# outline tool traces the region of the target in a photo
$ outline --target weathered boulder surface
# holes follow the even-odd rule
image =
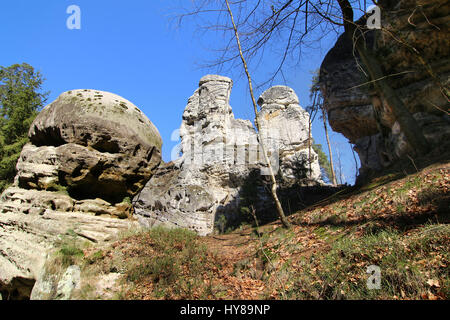
[[[62,94],[52,103],[43,109],[31,126],[29,133],[31,144],[25,147],[17,166],[18,170],[17,182],[20,187],[42,190],[51,190],[56,185],[67,186],[68,192],[76,198],[88,198],[97,197],[113,202],[120,202],[124,197],[133,196],[141,189],[151,176],[153,169],[159,165],[162,141],[158,131],[146,116],[130,102],[112,93],[90,90],[74,90]]]
[[[0,201],[0,290],[4,295],[19,299],[30,297],[31,289],[45,262],[48,250],[52,248],[56,240],[67,235],[73,235],[100,244],[111,240],[120,232],[139,225],[132,219],[133,209],[129,200],[141,190],[161,161],[160,155],[162,142],[158,131],[146,116],[130,102],[112,93],[90,90],[74,90],[62,94],[52,103],[44,108],[32,124],[29,133],[30,143],[24,146],[17,164],[17,173],[13,186],[3,191]]]
[[[180,130],[182,156],[175,161],[162,165],[133,202],[136,215],[141,224],[149,227],[162,224],[173,227],[184,227],[195,231],[201,235],[206,235],[213,231],[215,221],[220,214],[230,218],[239,213],[240,189],[253,169],[265,169],[265,163],[258,143],[256,131],[249,120],[235,119],[229,101],[233,81],[226,77],[215,75],[207,75],[200,80],[199,87],[189,99],[183,115]],[[262,119],[261,133],[265,142],[271,146],[268,150],[276,171],[281,167],[280,174],[293,179],[289,166],[297,159],[304,156],[308,138],[307,128],[309,119],[308,115],[298,104],[298,99],[293,90],[287,87],[274,87],[263,94],[260,100],[262,107],[258,117]],[[318,159],[314,152],[313,157],[313,174],[308,178],[312,181],[319,181]],[[270,202],[270,197],[261,189],[260,200],[261,205]]]
[[[136,215],[142,225],[149,226],[163,224],[168,226],[189,228],[204,236],[213,230],[215,213],[218,207],[236,196],[239,181],[243,179],[246,173],[246,166],[242,159],[235,157],[235,151],[243,148],[250,143],[256,144],[256,136],[250,121],[235,119],[228,101],[233,81],[225,76],[207,75],[200,80],[199,87],[189,99],[183,115],[180,130],[182,157],[173,162],[161,166],[155,176],[147,184],[143,190],[133,201]]]
[[[375,47],[375,53],[391,85],[417,121],[431,147],[431,152],[438,154],[448,150],[450,138],[450,120],[448,112],[450,105],[442,91],[444,86],[448,89],[450,81],[450,46],[449,29],[450,9],[446,0],[424,0],[391,1],[383,0],[378,2],[382,9],[382,26],[384,30],[374,32],[370,31],[365,34],[367,45]],[[381,96],[367,85],[368,80],[361,70],[361,63],[357,54],[353,54],[353,45],[343,34],[326,56],[320,69],[320,82],[330,125],[334,130],[343,134],[354,144],[361,161],[360,176],[400,162],[408,155],[414,155],[414,151],[409,145],[391,108]],[[410,48],[415,48],[419,54],[414,53]]]
[[[137,222],[126,219],[112,219],[108,212],[109,208],[97,198],[98,204],[93,199],[89,209],[84,202],[74,200],[66,195],[53,192],[21,189],[12,187],[6,190],[1,199],[0,210],[0,290],[5,298],[9,296],[15,299],[24,299],[30,297],[31,290],[45,263],[48,251],[52,249],[56,240],[76,234],[77,236],[93,243],[101,244],[113,240],[119,233],[138,226]],[[83,208],[76,207],[78,202]]]
[[[64,272],[59,280],[57,274],[51,274],[44,268],[36,281],[30,296],[31,300],[71,300],[74,290],[80,290],[81,278],[81,271],[79,266],[75,265],[71,265]]]
[[[280,170],[284,177],[292,180],[301,179],[298,175],[298,167],[305,166],[309,169],[309,163],[308,159],[312,158],[309,178],[316,181],[320,180],[320,167],[318,161],[318,157],[314,150],[308,148],[310,142],[308,125],[309,121],[309,113],[300,107],[298,98],[293,89],[286,86],[274,86],[263,93],[257,103],[262,107],[258,115],[264,144],[269,146],[269,150],[274,150],[278,151],[279,155]]]

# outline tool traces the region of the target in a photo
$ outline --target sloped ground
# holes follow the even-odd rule
[[[128,233],[112,245],[101,249],[90,247],[58,253],[59,265],[80,264],[82,271],[83,284],[72,298],[129,299],[433,299],[449,299],[449,266],[450,228],[449,224],[450,200],[450,164],[436,164],[402,178],[392,175],[379,178],[362,188],[345,190],[314,206],[300,211],[289,217],[295,226],[289,230],[283,229],[277,221],[257,229],[247,226],[228,234],[200,237],[185,230],[167,230],[159,228],[146,232]],[[370,265],[380,268],[380,289],[369,289],[367,283],[374,277],[366,271]],[[104,282],[97,280],[102,278],[116,281],[115,285],[105,289]]]

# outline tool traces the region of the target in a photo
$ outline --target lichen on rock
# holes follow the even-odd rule
[[[80,238],[96,244],[111,241],[119,232],[137,226],[136,222],[127,218],[132,217],[133,209],[129,200],[142,189],[160,163],[162,141],[158,131],[148,118],[132,103],[112,93],[86,89],[65,92],[41,111],[32,124],[29,131],[30,143],[24,146],[17,164],[17,174],[13,185],[2,193],[0,204],[0,282],[0,291],[17,293],[17,298],[26,298],[45,263],[46,255],[58,237],[66,235],[70,231]],[[25,279],[30,286],[22,288],[18,279]],[[62,287],[62,296],[67,296]]]

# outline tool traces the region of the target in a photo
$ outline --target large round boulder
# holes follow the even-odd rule
[[[161,150],[162,142],[159,132],[149,119],[134,105],[130,101],[111,93],[87,89],[69,91],[62,94],[53,102],[42,110],[30,127],[29,136],[31,143],[24,148],[18,163],[18,183],[21,188],[54,191],[65,189],[74,199],[91,199],[100,198],[113,203],[121,202],[125,197],[131,197],[141,190],[161,161]]]

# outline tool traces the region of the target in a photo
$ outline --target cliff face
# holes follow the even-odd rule
[[[133,201],[135,212],[141,224],[149,227],[162,224],[174,227],[184,227],[195,231],[201,235],[206,235],[213,231],[215,221],[222,215],[229,221],[239,215],[240,192],[251,171],[262,169],[264,173],[265,162],[258,143],[256,133],[250,120],[235,119],[229,101],[233,81],[225,76],[207,75],[200,80],[199,87],[189,99],[183,115],[180,130],[182,158],[161,166],[142,191]],[[261,133],[275,171],[280,173],[284,180],[296,180],[295,174],[296,166],[308,157],[308,128],[309,116],[299,105],[298,97],[292,89],[282,86],[269,88],[259,99],[261,110],[258,117],[261,121]],[[317,155],[312,151],[312,157],[310,181],[315,182],[320,181],[320,171]],[[255,196],[261,208],[270,206],[271,198],[262,186]]]
[[[450,19],[448,2],[444,0],[409,0],[405,1],[381,1],[382,9],[382,30],[368,32],[366,36],[366,44],[372,48],[390,83],[419,124],[434,153],[442,152],[448,149],[450,138],[449,102],[442,91],[448,88],[450,72],[449,54],[450,48],[449,25]],[[414,154],[405,137],[390,107],[383,98],[368,85],[364,85],[369,80],[361,70],[361,64],[357,55],[352,53],[352,43],[343,34],[324,59],[320,72],[320,84],[331,127],[336,131],[341,133],[353,143],[361,161],[361,174],[363,175],[372,170],[376,171],[402,160],[405,156]]]
[[[249,120],[235,119],[229,103],[232,80],[223,76],[207,75],[200,80],[199,87],[189,100],[183,115],[180,129],[182,157],[173,162],[159,166],[162,141],[158,131],[148,118],[132,103],[112,93],[90,90],[76,90],[63,93],[52,103],[44,108],[32,124],[29,133],[30,143],[24,146],[17,164],[17,173],[14,184],[3,192],[0,199],[0,293],[15,299],[38,298],[47,297],[51,292],[44,266],[50,252],[57,241],[68,237],[81,238],[97,244],[103,244],[113,239],[120,232],[140,225],[149,227],[160,224],[191,229],[202,235],[212,233],[215,221],[221,214],[231,218],[239,216],[240,190],[251,172],[257,169],[260,178],[265,176],[265,164],[253,125]],[[300,106],[295,92],[288,87],[278,86],[266,91],[259,99],[262,138],[270,155],[274,169],[286,183],[297,181],[296,170],[308,157],[308,115]],[[317,154],[311,151],[311,172],[303,183],[315,185],[321,181]],[[258,198],[257,205],[273,212],[270,195],[262,187],[253,195]],[[67,278],[79,278],[79,270],[72,266],[67,269]],[[132,206],[130,197],[135,197]]]
[[[157,129],[145,115],[129,101],[111,93],[92,90],[74,90],[62,94],[52,103],[44,108],[32,124],[29,133],[30,143],[24,146],[17,164],[17,173],[14,184],[3,192],[0,199],[0,292],[15,299],[28,298],[34,283],[41,273],[49,251],[58,239],[75,236],[98,244],[110,241],[120,232],[132,227],[137,227],[137,223],[128,218],[132,213],[131,202],[122,200],[132,197],[140,191],[160,162],[161,138]]]

